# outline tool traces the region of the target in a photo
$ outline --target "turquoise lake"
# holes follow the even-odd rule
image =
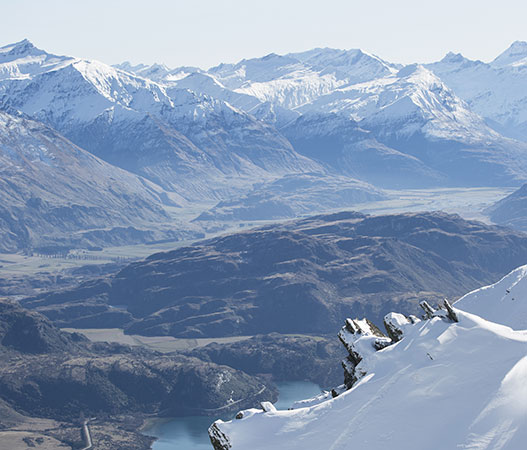
[[[195,417],[186,417],[176,418],[154,424],[151,428],[145,430],[145,434],[151,435],[159,438],[153,445],[153,450],[213,450],[207,432],[208,428],[215,419],[213,417],[193,416]],[[287,409],[295,401],[315,396],[321,392],[320,387],[314,383],[294,381],[295,382],[282,382],[276,383],[279,391],[279,398],[275,405],[278,409]]]

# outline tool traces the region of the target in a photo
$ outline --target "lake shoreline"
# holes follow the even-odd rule
[[[166,417],[146,417],[139,431],[143,434],[156,440],[152,444],[152,450],[167,450],[175,448],[179,450],[211,450],[212,446],[208,436],[208,429],[212,423],[220,418],[224,420],[234,420],[234,414],[229,414],[228,417],[210,416],[187,416],[170,418]],[[288,409],[296,401],[313,397],[323,391],[318,384],[306,381],[283,381],[275,383],[279,391],[279,397],[275,405],[279,409]]]

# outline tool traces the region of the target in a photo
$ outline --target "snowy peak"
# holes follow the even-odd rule
[[[50,54],[36,47],[26,39],[17,43],[8,45],[0,48],[0,81],[7,79],[21,79],[28,78],[42,72],[51,71],[75,60],[74,58]]]
[[[448,52],[443,58],[440,62],[443,63],[450,63],[448,64],[455,63],[461,63],[465,61],[467,59],[460,53]]]
[[[25,39],[19,42],[0,47],[0,61],[12,60],[15,59],[32,54],[32,55],[45,53],[44,51],[37,48],[27,39]]]
[[[511,46],[496,58],[492,61],[491,65],[495,67],[513,66],[514,67],[527,65],[527,42],[523,41],[515,41]]]
[[[372,73],[379,75],[386,75],[396,70],[398,66],[387,62],[376,56],[365,52],[359,49],[344,50],[328,48],[317,48],[306,52],[294,53],[288,55],[318,70],[336,70],[340,72],[344,75],[356,72],[358,67],[368,67]]]
[[[468,68],[473,66],[477,66],[481,65],[486,66],[487,64],[482,62],[478,60],[471,60],[467,58],[460,53],[449,52],[438,62],[430,64],[424,66],[433,70],[437,66],[442,67],[455,68]]]
[[[516,139],[527,140],[527,97],[525,87],[527,80],[527,43],[518,41],[513,44],[490,64],[479,61],[473,61],[458,55],[450,54],[438,62],[425,66],[432,70],[461,98],[467,103],[474,112],[485,118],[497,132]]]

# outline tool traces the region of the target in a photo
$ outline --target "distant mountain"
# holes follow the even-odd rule
[[[98,62],[51,55],[35,47],[26,40],[0,49],[0,71],[4,76],[0,83],[0,108],[10,108],[18,110],[53,127],[78,145],[108,162],[141,175],[189,200],[223,198],[237,188],[248,188],[254,179],[270,179],[279,175],[306,171],[324,171],[319,165],[297,154],[286,139],[270,126],[220,100],[184,89],[168,88],[157,83]]]
[[[384,156],[389,153],[378,145],[371,145],[378,150],[365,153],[348,144],[346,154],[350,162],[345,167],[353,167],[355,160],[382,183],[379,174],[390,173],[385,183],[395,183],[388,178],[394,177],[399,185],[410,182],[424,185],[422,178],[427,169],[430,174],[428,183],[432,185],[444,184],[455,185],[512,185],[526,178],[527,172],[526,157],[527,147],[525,143],[504,138],[486,125],[483,119],[468,108],[439,78],[422,66],[412,65],[403,68],[396,73],[367,82],[346,86],[335,90],[297,108],[303,114],[329,114],[341,121],[339,128],[334,127],[331,120],[324,121],[332,132],[313,127],[319,134],[309,145],[309,155],[317,159],[323,159],[336,150],[328,136],[348,134],[353,125],[346,125],[340,117],[356,121],[360,128],[370,131],[370,135],[385,146],[418,160],[410,161],[391,151],[391,157]],[[405,174],[409,168],[417,169],[417,180],[410,178]],[[295,132],[293,123],[284,133],[288,136]],[[359,132],[355,132],[355,141],[364,141]],[[303,154],[305,144],[294,147]],[[336,159],[339,164],[342,157]]]
[[[222,64],[207,71],[174,69],[176,73],[188,75],[170,78],[170,70],[155,79],[169,86],[182,87],[221,99],[276,127],[289,139],[296,151],[342,174],[390,188],[445,186],[517,185],[527,178],[526,154],[527,148],[521,133],[511,133],[497,126],[498,122],[521,128],[523,105],[523,45],[517,43],[490,65],[466,62],[451,54],[442,62],[423,67],[415,64],[403,67],[358,50],[315,49],[306,52],[283,55],[270,54],[262,58],[243,60],[235,64]],[[477,106],[470,92],[485,99],[495,107],[505,101],[504,111],[517,111],[518,120],[500,118]],[[474,71],[476,67],[484,66],[495,73],[496,83]],[[459,81],[450,71],[461,64],[462,69]],[[517,101],[506,92],[507,88],[522,98]],[[510,79],[511,83],[503,83],[502,75]],[[485,93],[488,88],[494,90],[490,97]],[[501,82],[505,88],[498,91]]]
[[[435,311],[428,305],[423,319],[392,312],[385,317],[387,337],[367,320],[348,319],[338,336],[350,354],[343,362],[345,372],[354,374],[349,384],[304,401],[296,402],[288,411],[278,411],[272,407],[240,411],[234,420],[226,422],[218,420],[208,430],[215,450],[262,449],[275,448],[294,450],[304,450],[364,448],[379,450],[388,448],[413,450],[462,448],[516,450],[523,448],[527,433],[525,418],[527,414],[525,383],[527,372],[526,346],[527,310],[527,266],[522,266],[494,285],[482,288],[468,294],[451,308]]]
[[[417,313],[417,303],[425,298],[433,304],[445,297],[453,298],[481,284],[495,281],[527,258],[527,235],[462,219],[458,216],[436,213],[367,216],[357,213],[344,213],[319,216],[220,237],[166,253],[155,254],[143,261],[131,264],[109,279],[90,282],[71,289],[41,295],[22,301],[27,307],[37,309],[61,326],[94,327],[122,327],[130,334],[167,335],[179,337],[208,337],[261,334],[270,332],[314,334],[334,333],[345,314],[368,315],[374,323],[380,324],[384,315],[395,307],[406,313]]]
[[[255,184],[253,190],[247,194],[230,200],[221,201],[212,208],[199,215],[193,222],[200,223],[207,221],[242,221],[288,219],[323,212],[348,208],[360,203],[385,199],[385,194],[366,183],[342,176],[313,174],[287,175],[272,182]]]
[[[28,250],[49,246],[66,247],[130,243],[197,235],[190,227],[173,223],[164,208],[164,204],[178,205],[180,198],[172,193],[171,197],[158,186],[130,173],[110,165],[78,147],[49,127],[18,115],[11,115],[0,111],[0,250],[5,251]]]
[[[227,87],[235,92],[250,95],[257,98],[263,102],[269,102],[288,109],[292,109],[314,100],[322,95],[329,93],[341,86],[369,81],[379,77],[385,76],[396,71],[397,66],[386,62],[375,56],[365,53],[360,50],[340,50],[325,48],[305,52],[282,55],[270,54],[264,57],[240,61],[236,64],[224,64],[211,68],[208,72],[214,76]]]
[[[494,223],[510,227],[510,228],[527,231],[527,184],[524,184],[522,187],[489,207],[484,211]]]
[[[473,111],[485,118],[490,126],[504,135],[518,139],[527,140],[527,93],[525,89],[527,82],[527,42],[516,41],[491,63],[470,60],[459,54],[449,53],[440,61],[426,66],[431,70],[435,72],[456,94],[467,102]]]
[[[322,212],[319,206],[339,204],[339,194],[353,185],[356,199],[371,199],[372,186],[379,188],[424,188],[442,186],[515,186],[527,180],[527,143],[503,136],[488,114],[483,114],[467,96],[459,94],[457,84],[470,85],[465,75],[452,78],[447,74],[484,64],[460,62],[452,55],[440,64],[426,66],[392,64],[360,50],[315,49],[304,52],[243,60],[235,64],[221,64],[206,71],[190,67],[171,69],[159,64],[151,66],[126,63],[113,67],[98,62],[49,54],[26,40],[0,48],[0,110],[21,112],[48,125],[82,148],[109,163],[140,176],[176,195],[165,197],[164,202],[224,205],[207,214],[225,219],[240,217],[284,218],[298,214]],[[521,80],[523,72],[523,44],[517,43],[484,70]],[[287,190],[291,179],[309,179],[321,187],[319,195],[305,189],[296,196]],[[512,99],[506,102],[517,113],[517,124],[521,129],[521,98],[516,106]],[[522,92],[520,86],[511,82],[511,90]],[[473,92],[484,89],[476,82]]]

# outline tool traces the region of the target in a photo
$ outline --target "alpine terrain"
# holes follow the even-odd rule
[[[521,266],[496,284],[470,292],[452,306],[446,301],[442,309],[435,311],[426,301],[422,304],[425,314],[423,319],[391,312],[385,318],[386,336],[367,320],[347,320],[338,337],[350,354],[343,362],[346,377],[344,385],[312,399],[295,403],[289,411],[279,411],[266,401],[259,408],[241,411],[231,422],[216,421],[208,431],[215,449],[343,449],[352,447],[412,449],[463,448],[469,449],[521,449],[527,436],[527,393],[525,383],[527,375],[527,266]]]

